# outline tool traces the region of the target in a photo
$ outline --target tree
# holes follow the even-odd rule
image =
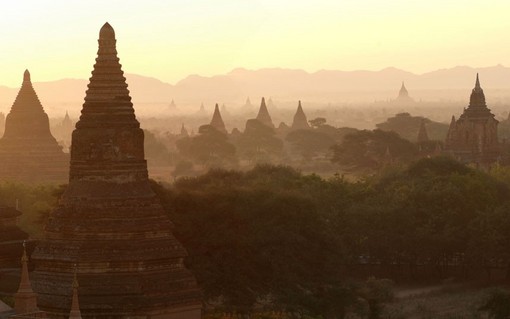
[[[181,154],[195,161],[208,167],[220,167],[224,165],[235,163],[236,159],[235,155],[236,151],[235,146],[228,142],[228,138],[224,133],[220,132],[210,125],[204,125],[199,128],[199,135],[192,137],[186,137],[181,139],[176,142],[176,146]]]
[[[333,146],[333,162],[356,169],[376,169],[381,167],[388,161],[409,162],[416,157],[418,151],[416,146],[410,142],[402,138],[397,133],[378,130],[370,131],[365,130],[346,135],[341,143]]]
[[[255,119],[247,120],[245,132],[237,139],[237,146],[240,156],[253,162],[271,162],[282,155],[283,147],[283,143],[280,139],[276,137],[273,129],[263,124],[259,121]]]
[[[324,133],[319,132],[315,130],[296,130],[291,132],[287,135],[285,139],[291,144],[293,151],[301,155],[304,159],[310,160],[311,158],[320,154],[325,154],[335,143],[334,139],[328,135]]]
[[[308,121],[312,127],[313,128],[318,128],[324,125],[327,121],[326,119],[322,117],[319,117]]]
[[[490,291],[483,304],[479,309],[480,311],[488,313],[489,318],[494,319],[506,319],[510,318],[510,293],[508,290],[500,289],[494,289]]]

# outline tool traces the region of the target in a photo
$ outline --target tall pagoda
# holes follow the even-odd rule
[[[294,116],[293,121],[291,128],[294,130],[301,129],[309,129],[310,127],[308,123],[307,118],[302,108],[301,101],[299,101],[297,110]]]
[[[193,319],[201,317],[201,293],[194,277],[182,262],[188,253],[172,234],[172,224],[149,183],[146,161],[144,155],[144,134],[136,117],[126,81],[117,56],[115,32],[107,22],[101,29],[99,35],[99,49],[80,117],[72,136],[71,157],[69,184],[58,205],[50,214],[45,230],[45,237],[38,245],[32,256],[35,266],[33,285],[38,297],[38,306],[55,318],[66,318],[71,310],[75,269],[80,285],[80,309],[82,318],[164,318]]]
[[[66,182],[69,166],[69,159],[50,132],[49,119],[32,85],[29,71],[25,70],[22,85],[9,113],[6,117],[4,134],[0,141],[0,179],[24,182]]]
[[[484,93],[481,87],[478,74],[477,74],[475,86],[471,93],[469,106],[465,108],[463,113],[456,121],[453,116],[449,129],[445,143],[445,152],[464,162],[469,163],[481,164],[483,166],[488,165],[498,160],[500,153],[500,149],[497,131],[498,122],[487,106]]]
[[[258,114],[256,118],[258,121],[267,126],[271,128],[275,128],[270,115],[269,114],[264,97],[262,97],[261,103]]]
[[[212,119],[211,120],[210,125],[220,132],[227,134],[227,131],[223,120],[220,112],[218,104],[216,104]]]

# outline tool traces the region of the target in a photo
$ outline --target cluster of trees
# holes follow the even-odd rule
[[[374,293],[376,287],[388,287],[386,283],[376,280],[370,283],[354,280],[376,275],[402,281],[441,280],[447,278],[469,279],[484,274],[487,279],[495,279],[498,271],[507,272],[510,268],[510,173],[501,167],[489,174],[469,168],[448,158],[421,159],[407,167],[391,167],[381,173],[357,182],[350,182],[339,176],[326,180],[315,175],[304,175],[289,167],[259,166],[247,172],[221,170],[217,169],[199,177],[179,179],[171,188],[153,184],[175,225],[175,234],[189,251],[188,265],[193,270],[204,290],[207,300],[220,300],[227,310],[249,311],[262,306],[269,306],[275,309],[341,318],[346,312],[358,308],[360,301],[370,313],[380,311],[380,302],[390,299],[386,293]]]
[[[349,312],[358,312],[374,318],[381,313],[383,303],[392,299],[391,281],[375,278],[388,278],[395,282],[418,282],[440,280],[453,277],[462,280],[480,278],[503,282],[510,277],[510,169],[499,166],[487,173],[469,168],[449,158],[437,157],[417,161],[408,166],[389,166],[380,173],[354,182],[338,176],[327,179],[314,175],[305,175],[289,167],[264,165],[245,171],[214,169],[199,177],[178,179],[173,185],[152,184],[175,226],[173,231],[189,252],[187,263],[203,287],[206,300],[223,311],[247,312],[266,310],[285,311],[294,314],[342,318]],[[25,186],[5,183],[0,185],[0,203],[14,206],[17,198],[24,213],[24,227],[32,236],[42,229],[42,220],[56,203],[64,187],[46,186]],[[485,311],[507,297],[498,295],[486,302]]]
[[[188,164],[178,163],[179,168],[187,168],[191,165],[196,164],[208,168],[236,168],[244,166],[253,166],[259,163],[272,163],[298,166],[302,163],[311,163],[316,158],[322,159],[329,163],[331,147],[337,143],[341,142],[344,136],[358,130],[346,128],[335,128],[326,124],[324,117],[310,121],[312,125],[311,129],[291,130],[287,128],[274,129],[264,125],[256,119],[248,120],[244,132],[237,131],[227,135],[218,131],[212,125],[205,125],[201,126],[197,135],[189,137],[182,137],[176,141],[176,147],[181,158],[181,162],[188,162]],[[178,175],[183,172],[177,170],[173,174]],[[240,165],[241,161],[247,165]]]
[[[406,164],[419,158],[440,154],[447,125],[430,121],[422,117],[414,117],[405,112],[378,124],[377,130],[359,130],[352,128],[336,128],[326,123],[326,119],[321,117],[309,121],[310,129],[291,130],[289,127],[271,128],[254,119],[247,121],[244,133],[236,130],[230,134],[220,132],[210,125],[202,125],[195,136],[182,135],[167,137],[170,147],[158,141],[155,134],[146,131],[146,152],[149,163],[163,163],[166,157],[167,163],[175,166],[173,173],[174,177],[196,175],[210,168],[223,168],[236,169],[250,167],[262,163],[269,163],[279,165],[287,165],[309,171],[324,173],[332,173],[339,170],[356,174],[369,171],[376,171],[391,163],[399,163]],[[415,142],[422,121],[426,123],[432,140]],[[166,151],[173,148],[173,152]]]

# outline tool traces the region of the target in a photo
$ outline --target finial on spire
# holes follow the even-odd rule
[[[101,30],[100,28],[99,38],[102,39],[115,39],[115,32],[112,26],[107,22],[102,26]]]
[[[21,273],[21,278],[19,287],[17,292],[14,297],[15,301],[14,309],[17,314],[23,314],[31,312],[37,311],[37,295],[33,292],[30,281],[28,269],[28,259],[26,251],[26,242],[24,239],[23,244],[23,255],[21,259],[22,268]]]
[[[475,89],[481,89],[479,78],[479,74],[477,72],[476,78]]]
[[[75,262],[74,267],[74,275],[72,287],[73,289],[73,294],[72,298],[71,309],[69,317],[71,319],[80,319],[82,318],[79,304],[78,291],[79,283],[78,285],[77,274],[77,265]]]
[[[301,105],[301,100],[298,100],[298,108],[299,108],[303,107]]]
[[[24,71],[23,82],[30,82],[31,80],[31,78],[30,73],[28,69],[27,69]]]

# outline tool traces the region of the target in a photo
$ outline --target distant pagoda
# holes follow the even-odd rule
[[[3,136],[0,140],[0,179],[7,180],[13,180],[21,182],[66,182],[69,166],[69,159],[50,132],[49,119],[42,106],[32,85],[29,71],[25,70],[22,85],[10,111],[5,120],[5,130]]]
[[[247,97],[245,104],[243,106],[244,109],[250,110],[254,107],[253,106],[251,102],[249,97]]]
[[[80,284],[80,309],[82,318],[161,318],[198,319],[201,315],[201,294],[194,277],[184,265],[183,261],[187,253],[171,232],[172,224],[149,183],[146,161],[144,157],[144,134],[136,118],[124,75],[117,54],[114,29],[107,23],[100,29],[98,53],[79,120],[72,138],[69,184],[58,205],[50,214],[45,230],[45,237],[39,243],[32,256],[35,266],[33,282],[34,290],[38,295],[38,306],[53,318],[67,318],[71,309],[73,291],[72,286],[75,271]]]
[[[294,130],[303,129],[309,129],[310,127],[308,123],[307,118],[302,108],[301,101],[299,101],[297,110],[294,116],[293,121],[291,128]]]
[[[265,102],[265,98],[263,97],[262,96],[261,105],[258,114],[256,118],[258,121],[267,126],[271,128],[275,128],[275,127],[270,116]]]
[[[172,99],[170,104],[169,105],[169,109],[173,110],[177,109],[177,106],[173,99]]]
[[[210,123],[210,125],[220,132],[227,134],[227,131],[223,120],[220,112],[218,104],[216,104],[212,119]]]
[[[500,149],[498,139],[497,127],[499,122],[495,118],[486,104],[485,96],[477,74],[475,86],[471,93],[469,106],[465,108],[463,113],[456,122],[453,116],[445,143],[445,153],[451,154],[459,160],[468,163],[476,163],[485,166],[497,161],[500,155]]]
[[[414,101],[409,95],[409,93],[405,85],[404,81],[402,81],[402,84],[395,102],[400,103],[413,103]]]
[[[68,112],[66,111],[65,117],[61,123],[62,128],[66,130],[72,130],[73,128],[73,123],[69,116]]]

